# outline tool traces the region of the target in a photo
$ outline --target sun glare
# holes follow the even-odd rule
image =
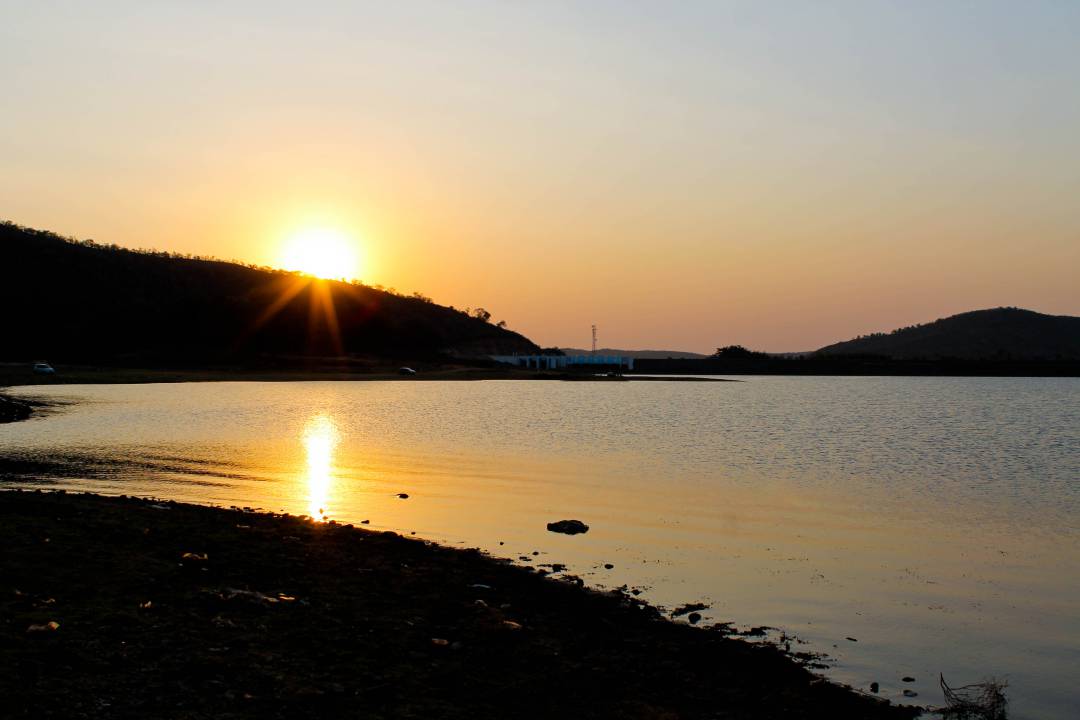
[[[298,271],[321,278],[340,278],[351,279],[357,276],[357,256],[355,242],[344,233],[334,229],[324,228],[314,228],[298,232],[289,239],[282,250],[281,264],[285,269]]]

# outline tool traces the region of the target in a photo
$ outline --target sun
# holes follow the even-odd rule
[[[298,271],[324,279],[353,279],[357,274],[358,259],[355,242],[343,232],[330,228],[309,228],[296,233],[287,240],[282,250],[280,263],[283,268]]]

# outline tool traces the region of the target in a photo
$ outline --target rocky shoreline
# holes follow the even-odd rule
[[[917,713],[824,681],[776,648],[662,618],[657,610],[621,591],[602,593],[582,588],[576,579],[556,580],[480,553],[333,523],[319,524],[297,517],[129,498],[28,491],[0,491],[0,690],[9,718],[322,718],[333,717],[414,718],[576,717],[581,718],[910,718]]]
[[[13,422],[27,419],[32,413],[33,406],[31,403],[14,399],[0,394],[0,423]]]

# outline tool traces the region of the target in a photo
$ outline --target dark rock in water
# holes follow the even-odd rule
[[[401,499],[408,499],[409,497],[410,496],[406,493],[398,493],[396,496]]]
[[[870,691],[875,694],[879,692],[880,687],[878,682],[875,681],[870,684]]]
[[[614,565],[610,563],[605,563],[604,566],[605,569],[609,569],[609,570],[614,568]]]
[[[691,624],[697,624],[702,618],[701,614],[696,612],[691,612],[687,617],[688,622]]]
[[[589,526],[578,520],[563,520],[547,524],[547,530],[552,532],[573,535],[588,532]]]
[[[903,692],[903,696],[910,698],[917,697],[918,693],[914,691],[906,688]]]
[[[697,611],[708,609],[710,605],[703,603],[689,603],[675,609],[671,613],[672,617],[678,617],[696,612]]]
[[[853,642],[858,642],[858,640],[856,638],[852,637],[848,636],[850,637],[846,637],[847,640]]]
[[[12,399],[0,396],[0,422],[12,422],[25,419],[29,417],[31,413],[31,406],[27,403]]]
[[[904,676],[901,681],[908,683],[915,682],[915,678],[910,676]]]

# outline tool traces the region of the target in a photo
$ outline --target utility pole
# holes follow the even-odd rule
[[[595,356],[597,348],[597,327],[594,323],[591,327],[592,335],[592,355]]]

